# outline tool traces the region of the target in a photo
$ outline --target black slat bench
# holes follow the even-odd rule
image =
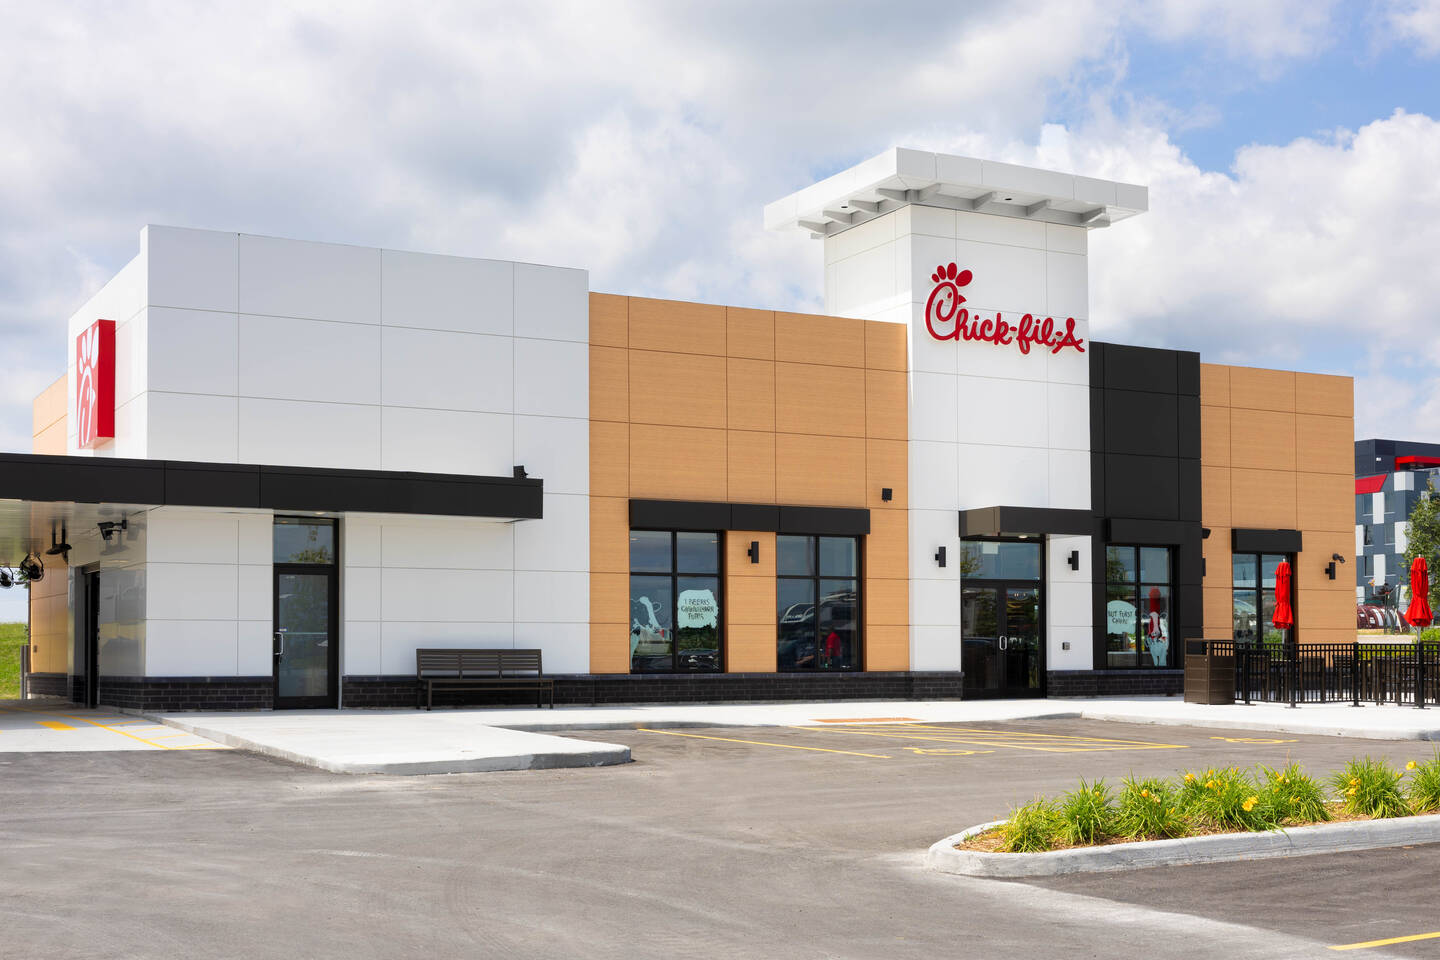
[[[536,706],[541,708],[543,694],[549,693],[550,708],[554,706],[553,679],[543,675],[541,651],[537,649],[416,649],[417,669],[416,708],[420,708],[421,691],[425,691],[425,709],[431,710],[435,686],[478,690],[501,689],[532,689],[536,691]]]

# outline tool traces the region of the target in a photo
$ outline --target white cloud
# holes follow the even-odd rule
[[[1384,5],[1383,14],[1385,25],[1396,39],[1412,45],[1424,55],[1433,56],[1440,53],[1440,0],[1390,0]]]

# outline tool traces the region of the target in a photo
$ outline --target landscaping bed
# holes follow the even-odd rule
[[[1114,791],[1101,780],[1079,782],[1076,788],[1057,798],[1039,797],[1013,810],[1008,819],[974,827],[932,845],[927,861],[934,869],[977,876],[1025,876],[1344,851],[1414,843],[1440,843],[1440,754],[1428,761],[1407,763],[1403,771],[1366,756],[1321,779],[1312,778],[1296,763],[1280,769],[1227,767],[1185,772],[1170,778],[1126,778]]]

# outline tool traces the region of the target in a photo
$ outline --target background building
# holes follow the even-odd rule
[[[1408,546],[1409,516],[1414,505],[1440,472],[1440,444],[1366,438],[1355,443],[1355,508],[1356,600],[1361,604],[1403,610],[1409,603],[1408,571],[1403,560]]]

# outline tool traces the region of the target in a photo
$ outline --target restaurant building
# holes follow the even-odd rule
[[[136,257],[68,321],[68,371],[36,400],[34,453],[0,455],[0,563],[38,555],[47,570],[31,587],[31,690],[124,707],[218,709],[411,704],[417,647],[539,648],[561,702],[879,697],[1083,696],[1180,691],[1183,639],[1263,633],[1280,558],[1292,560],[1298,641],[1353,637],[1353,584],[1326,566],[1353,544],[1352,382],[1344,377],[1204,364],[1196,353],[1091,341],[1087,237],[1148,208],[1145,187],[898,148],[768,206],[768,228],[806,231],[824,245],[826,316],[593,293],[584,270],[148,226]]]

